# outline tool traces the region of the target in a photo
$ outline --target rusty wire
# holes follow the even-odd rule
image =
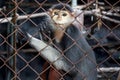
[[[46,61],[50,64],[46,69],[42,70],[44,71],[38,70],[39,65],[38,64],[36,69],[35,66],[37,65],[30,65],[38,61],[34,61],[38,58],[41,57],[41,51],[39,52],[32,48],[31,48],[29,44],[28,46],[29,40],[19,45],[20,44],[17,38],[19,37],[21,38],[25,38],[25,35],[21,33],[20,28],[24,27],[22,25],[28,22],[26,21],[29,21],[32,25],[36,26],[35,27],[39,25],[31,19],[32,18],[30,17],[39,12],[42,12],[42,14],[47,13],[47,9],[53,4],[46,0],[39,2],[38,0],[34,0],[30,2],[27,2],[23,0],[8,0],[5,6],[8,5],[10,6],[6,8],[8,9],[8,11],[0,10],[0,30],[3,30],[3,27],[6,27],[5,31],[7,32],[7,36],[6,34],[4,35],[5,32],[1,32],[0,35],[0,72],[1,74],[1,70],[5,67],[6,69],[3,74],[5,74],[6,78],[6,80],[22,80],[21,77],[22,73],[28,68],[37,76],[33,78],[35,79],[33,80],[42,80],[42,79],[41,75],[46,72],[46,71],[52,67],[56,72],[60,74],[62,77],[60,80],[64,80],[63,77],[68,73],[62,74],[56,70],[52,64],[54,63],[49,63],[49,61]],[[98,71],[98,80],[112,80],[116,79],[119,80],[120,78],[120,55],[119,58],[118,56],[119,60],[114,59],[113,55],[118,54],[120,53],[120,35],[119,37],[120,32],[116,33],[115,32],[116,29],[120,30],[120,15],[120,6],[117,6],[120,4],[120,0],[116,0],[116,2],[112,3],[107,0],[104,0],[105,3],[105,8],[101,10],[100,14],[98,11],[98,15],[91,15],[90,13],[89,18],[90,18],[94,17],[95,21],[90,20],[95,23],[88,25],[89,24],[83,24],[83,22],[80,22],[79,19],[77,20],[80,26],[84,26],[84,30],[88,30],[87,35],[91,37],[87,37],[88,41],[90,39],[97,41],[95,42],[97,43],[91,46],[94,51],[97,48],[101,48],[108,56],[100,62],[96,64],[95,61],[91,60],[93,59],[89,57],[89,60],[93,62],[97,66],[96,68]],[[94,34],[89,32],[96,28],[97,25],[99,25],[97,29],[98,29],[98,31],[104,26],[109,32],[102,37],[103,38],[98,39],[92,35]],[[65,34],[72,40],[73,40],[73,44],[63,51],[62,51],[57,47],[53,44],[62,54],[62,56],[63,56],[70,62],[70,61],[63,53],[75,45],[83,52],[85,53],[85,51],[81,49],[81,46],[77,45],[76,40],[75,42],[67,33],[63,33]],[[118,39],[118,42],[116,43],[109,43],[105,44],[101,43],[101,41],[105,41],[103,40],[109,37],[109,36],[113,36]],[[87,11],[91,10],[91,8],[95,9],[103,8],[103,6],[96,4],[96,6],[95,8],[91,7],[92,3],[91,5],[84,7],[83,12],[76,16],[76,20],[80,15],[83,15],[85,11]],[[107,14],[102,14],[102,11],[104,11],[104,10],[108,12],[112,12],[117,15],[117,19],[116,16],[115,18],[107,22],[108,17],[110,19],[115,16],[108,16],[107,15],[107,19],[105,19]],[[111,59],[115,64],[115,66],[107,66],[107,69],[106,68],[106,67],[102,67],[104,63],[109,62]],[[18,56],[24,63],[24,65],[18,70],[17,66],[21,64],[19,63],[18,62]],[[17,23],[20,19],[18,18],[22,15],[21,14],[25,16],[24,20],[23,18],[20,24],[17,24]],[[75,62],[76,64],[78,63],[88,56],[86,53],[79,61]],[[81,4],[83,5],[87,5],[87,2],[83,0],[80,0]],[[67,4],[70,4],[71,0],[64,0],[63,2]],[[26,55],[32,55],[31,57],[27,59],[22,53],[23,53]],[[50,40],[50,43],[47,45],[51,44],[51,42],[55,39],[51,39],[51,41],[47,35],[43,35],[46,37]],[[62,1],[58,0],[54,3],[62,3]],[[80,75],[84,76],[84,74],[80,72],[79,71]],[[84,20],[84,23],[86,22],[87,22],[85,17]],[[96,0],[96,3],[98,3],[99,3],[99,0]],[[78,41],[81,37],[81,34],[79,38],[78,36]],[[3,24],[8,24],[5,26],[3,26]],[[102,57],[105,55],[102,55],[98,57]],[[15,14],[19,14],[20,12],[20,15],[19,16]],[[37,32],[33,35],[36,36]],[[113,21],[112,24],[108,25]],[[108,71],[105,72],[105,69]],[[93,13],[91,14],[94,14],[94,10]],[[74,63],[71,62],[73,65]],[[104,9],[106,8],[107,6],[107,9]],[[84,17],[86,15],[85,13]],[[109,71],[110,69],[111,71],[111,72]],[[101,25],[98,24],[100,23]],[[16,36],[19,35],[21,36]],[[119,72],[119,76],[118,74]]]

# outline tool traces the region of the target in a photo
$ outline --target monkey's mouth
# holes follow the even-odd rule
[[[56,24],[61,26],[65,24],[62,23],[56,23]]]
[[[65,25],[66,23],[62,21],[55,21],[54,20],[55,24],[60,25]]]
[[[54,21],[56,24],[61,25],[66,24],[60,21]]]
[[[64,24],[61,24],[57,23],[55,24],[59,27],[64,27]]]

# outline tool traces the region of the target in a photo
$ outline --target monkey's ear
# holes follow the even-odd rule
[[[70,14],[75,17],[76,16],[76,12],[74,11]]]
[[[48,12],[49,15],[51,15],[53,11],[53,9],[49,9]]]

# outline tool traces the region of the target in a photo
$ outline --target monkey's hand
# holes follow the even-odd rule
[[[40,25],[39,23],[39,31],[41,35],[43,41],[47,42],[51,39],[52,35],[52,31],[49,24],[48,24],[44,22],[43,21]]]

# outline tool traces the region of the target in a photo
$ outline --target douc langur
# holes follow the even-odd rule
[[[96,80],[97,71],[96,70],[96,61],[93,50],[87,42],[83,35],[81,33],[80,29],[75,25],[73,23],[76,19],[75,13],[74,11],[69,5],[61,3],[62,4],[57,4],[53,6],[49,9],[49,15],[46,15],[45,18],[41,24],[39,24],[40,32],[42,34],[43,40],[39,40],[33,37],[28,34],[28,36],[30,39],[30,43],[36,50],[41,51],[42,54],[41,55],[50,62],[54,66],[56,70],[55,71],[52,67],[48,72],[48,75],[46,75],[48,78],[42,80],[60,80],[64,78],[66,80]],[[57,71],[59,72],[56,72]]]

